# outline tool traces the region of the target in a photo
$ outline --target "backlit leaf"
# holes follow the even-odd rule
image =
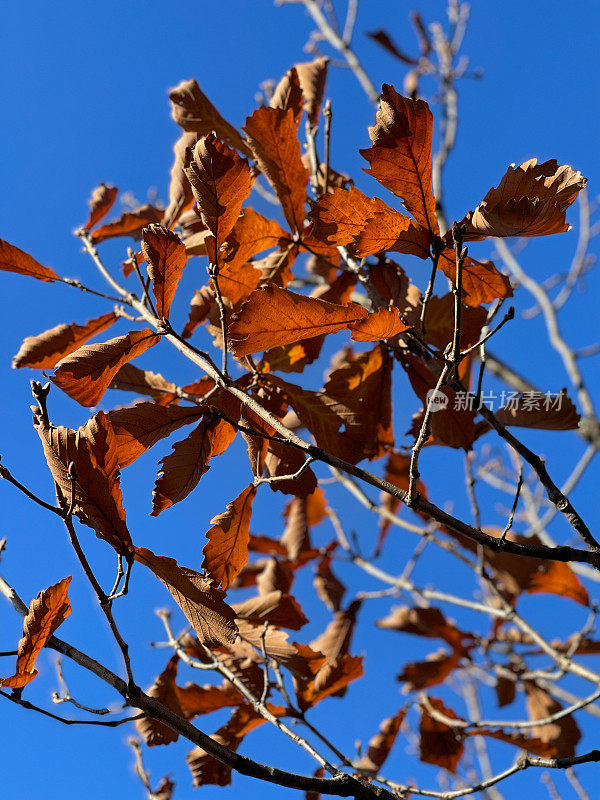
[[[151,225],[143,230],[141,248],[148,265],[148,274],[152,283],[152,287],[156,302],[156,309],[158,317],[168,319],[170,307],[187,260],[186,250],[184,245],[176,234],[159,225]]]
[[[89,201],[90,211],[88,219],[84,227],[89,231],[106,215],[113,205],[116,199],[118,192],[118,188],[101,183],[93,192]]]
[[[183,717],[184,713],[181,707],[175,681],[179,656],[174,654],[161,674],[157,677],[155,682],[147,692],[149,696],[154,698],[177,715]],[[179,734],[163,723],[148,716],[135,721],[136,729],[148,747],[168,744],[175,741],[179,738]]]
[[[33,277],[46,282],[52,282],[60,278],[51,268],[42,266],[33,257],[2,239],[0,239],[0,271],[14,272],[19,274]]]
[[[256,487],[251,484],[233,501],[228,504],[226,511],[212,519],[213,526],[206,534],[208,541],[203,550],[204,556],[202,567],[211,574],[217,585],[221,584],[225,590],[247,562],[248,556],[249,527],[252,510],[252,505],[256,492]]]

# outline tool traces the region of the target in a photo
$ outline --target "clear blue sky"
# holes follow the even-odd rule
[[[265,78],[278,79],[292,63],[309,59],[302,49],[312,26],[300,5],[273,6],[272,0],[231,0],[223,3],[95,2],[33,2],[5,6],[0,41],[4,67],[0,95],[5,121],[1,133],[1,235],[59,272],[102,288],[71,232],[86,219],[86,198],[100,181],[113,183],[143,202],[151,191],[166,201],[173,144],[180,131],[170,118],[167,88],[193,76],[227,119],[240,126],[255,107],[254,95]],[[455,219],[474,206],[509,166],[534,156],[571,164],[587,176],[592,197],[600,188],[597,63],[599,8],[593,1],[505,0],[501,3],[474,2],[464,51],[485,78],[461,82],[459,139],[446,173],[447,211]],[[79,798],[143,797],[143,788],[132,772],[127,730],[67,728],[2,702],[3,738],[0,761],[7,796]],[[1,340],[0,449],[4,463],[35,491],[50,499],[51,485],[30,419],[29,372],[10,370],[10,361],[23,338],[64,322],[81,322],[107,310],[102,301],[79,296],[74,290],[1,273],[3,329]],[[10,541],[1,569],[26,600],[67,574],[75,575],[70,595],[74,610],[61,634],[83,650],[117,668],[118,658],[57,521],[2,485],[0,535]],[[211,469],[189,501],[154,519],[147,516],[156,461],[171,449],[165,442],[125,472],[124,492],[133,540],[197,568],[208,524],[250,479],[240,443]],[[366,652],[369,681],[349,693],[350,702],[331,700],[314,715],[349,753],[358,737],[366,743],[381,721],[404,702],[393,679],[408,646],[416,659],[433,649],[406,637],[371,632],[372,624],[387,608],[369,606],[362,613],[355,652]],[[327,92],[333,103],[333,164],[354,176],[360,189],[393,200],[364,173],[358,149],[369,145],[366,129],[375,114],[349,71],[331,68]],[[413,5],[395,0],[362,0],[356,28],[355,45],[377,87],[384,81],[401,88],[404,68],[365,36],[366,31],[385,27],[403,49],[416,50],[406,16]],[[134,665],[139,681],[147,686],[165,663],[165,652],[149,650],[145,643],[162,635],[152,609],[170,600],[159,585],[137,569],[130,598],[118,604],[119,620],[134,646]],[[556,358],[537,348],[542,324],[524,326],[517,320],[496,348],[543,388],[555,391],[567,383]],[[424,458],[425,478],[437,503],[452,502],[456,513],[468,514],[458,453],[437,452]],[[531,242],[523,263],[540,279],[566,268],[576,234],[564,234],[559,240]],[[573,301],[579,310],[563,319],[569,339],[576,348],[598,340],[597,277],[589,278],[589,297]],[[242,751],[261,759],[275,753],[278,765],[311,772],[310,761],[264,727],[250,736]],[[176,775],[178,800],[193,795],[184,759],[188,746],[181,742],[148,752],[147,763],[156,781],[168,771]],[[541,596],[523,601],[523,610],[542,623],[552,613],[558,634],[584,618],[584,609]],[[582,444],[561,433],[526,439],[544,450],[559,481],[565,478]],[[78,700],[90,706],[114,702],[110,691],[67,663],[64,670]],[[399,741],[385,772],[432,786],[436,772],[405,756],[406,741]],[[202,796],[242,799],[260,794],[283,798],[297,795],[235,776],[232,789],[200,789]],[[265,495],[257,504],[252,530],[274,536],[281,533],[280,506]],[[54,422],[76,427],[87,419],[86,411],[53,389],[50,412]],[[40,657],[40,676],[26,696],[46,706],[56,685],[51,653]],[[369,541],[374,523],[341,493],[330,493],[343,518]],[[11,649],[20,635],[20,621],[5,604],[0,606],[0,649]],[[197,377],[189,363],[176,363],[165,347],[155,367],[182,384]],[[82,530],[82,536],[106,583],[112,578],[113,562],[107,547]],[[428,570],[417,575],[423,583],[440,579],[448,590],[460,588],[462,577],[432,558]],[[205,281],[201,265],[182,280],[176,321],[186,320],[188,296]],[[575,498],[592,525],[599,521],[590,477]],[[328,621],[324,609],[311,599],[306,609],[315,616],[301,641],[309,641]],[[396,541],[390,549],[391,568],[400,571],[413,542]],[[424,0],[417,6],[428,22],[443,16],[444,2]],[[123,259],[123,240],[102,247],[113,267]],[[417,403],[411,395],[401,402],[400,435]],[[310,573],[305,569],[294,593],[310,597]],[[513,754],[504,748],[494,755],[495,770],[508,764]],[[342,569],[356,588],[372,588],[370,582]],[[332,535],[324,523],[314,536],[324,544]],[[559,522],[555,534],[564,541],[570,533]],[[599,386],[598,373],[588,364],[592,385]],[[222,722],[204,719],[208,733]],[[528,776],[524,785],[539,786],[536,776]],[[123,401],[106,397],[102,408]],[[472,254],[489,255],[484,244]],[[598,745],[591,737],[581,747]]]

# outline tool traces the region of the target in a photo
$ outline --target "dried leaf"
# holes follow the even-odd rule
[[[278,245],[282,240],[289,241],[287,234],[276,221],[268,219],[251,208],[245,208],[235,223],[227,238],[225,245],[225,255],[221,260],[222,267],[229,270],[231,274],[236,274],[237,270],[255,255]]]
[[[202,643],[208,647],[228,646],[234,642],[236,630],[233,611],[224,601],[225,594],[203,579],[201,575],[193,570],[179,565],[174,559],[157,555],[145,548],[136,547],[135,552],[135,559],[146,566],[162,581],[184,613]]]
[[[444,648],[428,655],[425,661],[413,662],[406,664],[396,679],[405,684],[402,688],[403,693],[407,693],[443,683],[446,679],[459,665],[460,658],[457,652],[448,653]]]
[[[188,753],[186,760],[192,775],[194,788],[206,785],[212,785],[225,786],[230,784],[232,768],[214,758],[198,746]],[[224,734],[218,731],[210,736],[217,743],[225,746],[234,751],[238,749],[241,739],[233,736]]]
[[[39,653],[53,633],[71,612],[71,608],[68,597],[67,592],[71,578],[70,576],[40,592],[36,598],[31,601],[28,612],[23,621],[23,635],[18,645],[16,668],[15,674],[8,678],[0,679],[0,686],[15,689],[22,688],[34,679],[38,673],[35,667],[35,661]]]
[[[195,291],[191,301],[188,321],[185,326],[182,332],[182,338],[186,339],[190,337],[198,326],[202,324],[207,320],[215,302],[215,294],[212,288],[205,286],[200,289]]]
[[[531,392],[512,398],[509,404],[495,412],[496,419],[504,425],[547,430],[572,430],[577,429],[581,418],[575,406],[566,394],[566,388],[554,396],[536,392]]]
[[[142,329],[108,341],[104,343],[84,346],[59,361],[50,380],[83,406],[91,407],[97,405],[122,366],[156,344],[161,338],[150,329]]]
[[[370,165],[365,171],[403,200],[404,205],[415,220],[433,235],[438,235],[439,229],[435,214],[435,201],[431,187],[431,147],[433,124],[431,111],[425,101],[401,97],[392,86],[384,84],[375,126],[368,130],[373,146],[360,152]]]
[[[58,485],[66,501],[71,502],[72,484],[68,474],[69,463],[74,463],[77,477],[73,485],[74,512],[82,523],[94,529],[98,537],[104,539],[121,555],[130,556],[133,547],[126,523],[118,474],[114,467],[117,462],[115,434],[107,416],[100,412],[82,431],[49,425],[37,415],[34,419],[34,424],[41,439],[46,459],[54,480]]]
[[[172,114],[174,121],[186,131],[192,131],[204,137],[214,131],[220,139],[224,140],[248,157],[252,155],[237,130],[226,121],[211,102],[204,94],[195,80],[182,81],[177,87],[170,90],[169,95],[172,105]]]
[[[427,713],[426,707],[422,707],[419,729],[420,736],[419,749],[420,760],[444,768],[455,774],[459,762],[464,751],[464,733],[458,728],[451,727],[435,719]],[[440,699],[429,697],[428,701],[433,708],[452,719],[459,719],[452,709],[446,707]]]
[[[185,687],[176,687],[178,699],[185,717],[189,719],[195,716],[211,713],[222,708],[239,706],[245,698],[226,680],[221,686],[210,685],[200,686],[194,683],[187,683]]]
[[[342,600],[346,591],[346,587],[341,582],[334,574],[331,569],[331,558],[325,555],[319,562],[316,574],[313,580],[313,584],[320,598],[330,610],[336,612],[340,610]]]
[[[267,623],[276,627],[282,627],[294,630],[298,630],[309,622],[298,603],[291,595],[276,591],[257,596],[232,606],[237,618],[245,620],[255,625],[260,625]]]
[[[298,124],[294,117],[294,112],[291,108],[286,111],[277,108],[261,107],[248,118],[244,127],[251,148],[261,171],[273,187],[280,201],[284,215],[293,232],[300,233],[304,226],[306,194],[308,171],[302,163],[300,145],[297,135]]]
[[[174,655],[147,693],[180,717],[184,717],[184,713],[180,703],[175,681],[179,656]],[[163,723],[149,716],[136,721],[135,725],[138,732],[148,747],[169,744],[178,740],[179,734]]]
[[[331,660],[348,653],[356,622],[357,615],[361,605],[361,600],[353,600],[347,608],[336,612],[332,621],[321,635],[311,642],[311,647],[321,652]]]
[[[491,261],[479,262],[468,256],[464,260],[462,280],[463,284],[463,300],[467,305],[476,307],[484,303],[488,303],[497,298],[507,298],[513,296],[512,288],[508,277],[500,272]],[[438,267],[453,283],[456,277],[456,265],[454,248],[443,250],[439,258]]]
[[[548,757],[556,754],[556,747],[535,737],[525,735],[517,731],[492,730],[479,728],[477,730],[469,731],[467,735],[481,735],[511,744],[520,749],[523,749],[541,757]]]
[[[173,383],[167,380],[160,374],[145,370],[141,370],[129,362],[121,367],[110,384],[108,388],[124,391],[129,391],[148,396],[158,399],[173,396],[177,396],[177,386]]]
[[[409,633],[427,638],[441,638],[446,642],[457,652],[462,655],[466,654],[469,648],[464,646],[465,639],[469,645],[473,642],[473,636],[457,629],[453,621],[449,621],[438,608],[430,607],[426,608],[403,606],[399,606],[394,608],[388,617],[377,621],[377,627],[388,630],[394,630]]]
[[[575,747],[581,738],[581,734],[578,726],[572,715],[567,715],[552,723],[531,728],[531,735],[538,738],[543,742],[553,746],[552,756],[570,757],[575,755]],[[523,682],[526,696],[528,714],[531,721],[540,720],[550,716],[562,710],[562,706],[543,689],[533,682],[528,680]]]
[[[168,319],[170,307],[187,260],[186,249],[179,237],[174,233],[159,225],[151,225],[143,230],[141,247],[144,257],[148,263],[148,274],[152,283],[153,292],[156,300],[156,309],[158,317]]]
[[[288,475],[294,475],[306,464],[306,458],[304,453],[289,446],[286,442],[272,440],[267,443],[267,449],[264,464],[267,477],[275,477],[279,478]],[[301,499],[314,491],[317,486],[317,479],[312,469],[308,467],[303,469],[299,477],[274,481],[269,484],[272,491],[279,491],[285,494],[293,494]]]
[[[279,109],[283,111],[292,110],[296,124],[298,125],[302,114],[303,94],[296,68],[292,67],[281,79],[273,91],[269,104],[270,108]]]
[[[60,278],[51,268],[42,266],[33,257],[2,239],[0,239],[0,271],[14,272],[19,274],[33,277],[46,282],[52,282]]]
[[[400,313],[398,309],[394,307],[390,309],[382,309],[370,314],[362,320],[356,323],[351,326],[351,338],[356,341],[377,341],[384,340],[397,335],[409,329],[411,326],[404,324],[400,319]]]
[[[307,517],[307,507],[306,500],[301,497],[295,497],[291,504],[287,518],[287,523],[283,533],[280,539],[281,544],[286,548],[288,558],[292,561],[297,560],[301,552],[311,548]]]
[[[228,504],[226,511],[210,520],[213,526],[206,534],[208,541],[203,550],[204,558],[202,565],[203,569],[210,573],[217,585],[221,584],[225,590],[247,562],[248,556],[249,528],[253,502],[256,492],[256,487],[251,483],[235,500]]]
[[[344,246],[352,242],[354,237],[357,237],[376,213],[388,210],[387,204],[377,198],[370,198],[352,185],[348,190],[336,188],[331,194],[323,195],[316,201],[311,203],[310,218],[313,224],[312,233],[319,240],[326,243]],[[402,217],[409,221],[409,217]]]
[[[329,696],[344,692],[349,683],[360,678],[364,674],[362,665],[363,657],[352,656],[347,654],[335,659],[327,661],[318,671],[313,681],[309,683],[299,683],[296,690],[299,708],[303,710],[312,707],[322,700]]]
[[[385,30],[382,29],[377,31],[367,33],[368,37],[375,41],[389,53],[405,64],[412,65],[418,65],[418,61],[399,50],[389,35]]]
[[[378,209],[364,225],[361,231],[354,237],[354,249],[357,256],[362,257],[387,251],[392,251],[415,256],[422,259],[429,258],[431,251],[432,237],[429,231],[415,223],[408,217],[385,205],[384,209]]]
[[[367,752],[357,763],[356,767],[361,770],[378,772],[385,762],[392,748],[406,714],[405,710],[400,710],[392,717],[386,719],[381,723],[379,732],[370,740]]]
[[[61,324],[36,336],[27,337],[23,342],[18,352],[14,357],[12,363],[13,368],[27,367],[44,369],[54,367],[59,360],[78,349],[83,343],[111,326],[119,318],[113,311],[88,321],[85,325],[80,326],[75,323],[69,325]]]
[[[164,213],[162,209],[149,204],[145,204],[132,211],[124,212],[117,220],[103,225],[93,231],[90,238],[95,245],[105,240],[117,237],[130,236],[138,241],[141,237],[142,228],[155,223],[160,223]]]
[[[88,203],[90,207],[90,211],[88,219],[84,227],[88,232],[106,215],[113,205],[119,191],[117,187],[105,185],[104,183],[100,183],[94,190]]]
[[[317,125],[320,108],[323,98],[325,87],[327,72],[327,67],[330,60],[326,57],[321,56],[310,62],[296,64],[295,68],[304,100],[304,107],[311,125]]]
[[[230,350],[238,357],[319,335],[337,332],[366,317],[368,312],[362,307],[355,304],[344,306],[301,295],[270,285],[265,288],[255,291],[229,325]]]
[[[169,204],[160,223],[169,230],[179,220],[184,211],[193,205],[194,198],[190,183],[184,171],[186,163],[188,150],[192,150],[199,136],[193,132],[184,131],[174,146],[174,160],[170,175]]]

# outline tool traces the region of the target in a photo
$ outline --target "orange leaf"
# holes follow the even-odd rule
[[[446,679],[459,665],[460,658],[456,652],[450,653],[443,649],[428,655],[425,661],[413,662],[406,664],[396,679],[404,683],[402,690],[404,694],[443,683]]]
[[[186,131],[192,131],[201,136],[205,136],[214,131],[218,137],[228,142],[234,147],[247,156],[251,156],[251,153],[237,130],[226,121],[208,98],[204,94],[195,80],[186,80],[168,92],[172,105],[172,116],[175,122]]]
[[[297,135],[298,124],[295,119],[293,109],[284,110],[270,107],[260,107],[248,118],[244,127],[251,148],[261,171],[272,185],[280,201],[284,215],[292,231],[300,233],[304,227],[306,192],[309,171],[302,165],[300,144]]]
[[[416,224],[408,217],[391,208],[387,207],[383,210],[378,210],[366,223],[361,231],[355,236],[354,245],[357,256],[362,257],[386,251],[392,251],[416,256],[422,259],[428,259],[431,251],[432,237],[428,230]]]
[[[331,558],[325,555],[319,562],[315,576],[313,580],[313,584],[320,598],[331,611],[337,612],[340,608],[342,600],[346,591],[346,588],[331,570]]]
[[[58,583],[39,593],[37,597],[30,603],[28,612],[23,621],[23,636],[19,642],[17,656],[16,671],[14,675],[5,679],[0,679],[0,686],[16,689],[22,688],[36,677],[38,671],[35,667],[35,661],[39,653],[53,633],[71,612],[71,607],[66,593],[72,577],[68,576]]]
[[[440,638],[447,642],[455,651],[462,655],[466,654],[468,650],[463,644],[463,640],[473,641],[472,635],[459,630],[452,621],[447,620],[439,609],[432,607],[425,608],[402,606],[394,608],[388,617],[377,621],[377,627],[384,629],[400,631],[428,638]]]
[[[43,281],[50,282],[59,280],[59,276],[51,269],[40,264],[31,256],[18,248],[2,239],[0,239],[0,271],[14,272],[20,274],[33,277]]]
[[[281,239],[288,239],[287,234],[277,222],[266,218],[251,208],[245,208],[227,237],[225,248],[226,255],[221,259],[221,264],[232,272],[247,262],[250,258],[263,251],[277,246]]]
[[[162,375],[145,370],[142,370],[130,363],[128,363],[121,367],[110,384],[108,388],[125,391],[129,391],[155,398],[163,398],[166,396],[177,395],[177,386],[171,382],[166,380]]]
[[[250,295],[257,287],[262,278],[261,270],[252,265],[257,262],[248,262],[232,268],[227,264],[220,269],[218,279],[219,287],[225,304],[232,309],[237,309]]]
[[[519,395],[511,400],[509,404],[499,409],[495,415],[498,421],[505,425],[547,430],[570,430],[577,429],[580,420],[580,416],[571,400],[566,396],[566,389],[564,389],[554,397],[539,392],[531,392]]]
[[[149,329],[142,329],[108,341],[104,343],[85,346],[59,361],[51,380],[71,397],[84,406],[91,407],[97,404],[122,366],[159,342],[160,337]]]
[[[34,417],[34,424],[41,439],[46,459],[54,480],[58,485],[66,501],[71,502],[72,484],[68,474],[69,463],[74,462],[77,477],[74,483],[74,512],[82,523],[94,528],[98,537],[108,542],[119,554],[127,556],[132,552],[132,541],[126,525],[126,517],[118,477],[115,436],[109,418],[100,411],[83,429],[76,431],[63,427],[55,427],[46,423],[39,417]]]
[[[476,307],[484,303],[488,303],[497,298],[507,298],[513,296],[512,288],[508,277],[500,272],[491,261],[480,262],[467,256],[464,261],[462,278],[463,284],[463,302],[470,306]],[[456,282],[456,263],[454,249],[448,248],[441,253],[438,263],[438,267],[451,281]]]
[[[175,682],[179,655],[174,655],[169,661],[162,673],[157,677],[155,683],[147,692],[149,696],[154,698],[180,717],[184,716]],[[135,722],[136,729],[148,747],[171,744],[179,738],[179,734],[163,723],[149,716],[147,716]]]
[[[304,107],[311,125],[317,125],[320,107],[324,95],[329,58],[321,56],[311,62],[297,63],[295,67],[298,77],[304,100]]]
[[[405,206],[418,223],[434,235],[440,233],[435,215],[435,201],[431,187],[431,147],[433,124],[431,112],[426,101],[401,97],[392,86],[384,84],[375,126],[368,130],[373,146],[360,152],[371,166],[364,171],[377,179],[380,183],[402,199]]]
[[[323,195],[315,202],[311,204],[310,217],[313,223],[312,233],[314,237],[325,243],[343,246],[349,244],[365,227],[369,219],[379,212],[391,211],[384,202],[377,198],[370,198],[352,185],[349,190],[337,188],[333,190],[332,194]],[[407,216],[402,218],[408,220]]]
[[[12,363],[13,368],[29,367],[34,368],[52,368],[62,358],[78,349],[84,342],[110,327],[118,318],[114,311],[91,320],[81,327],[75,323],[69,325],[63,324],[57,326],[36,336],[27,337],[23,342],[18,352],[14,357]]]
[[[238,357],[303,339],[339,331],[366,317],[368,312],[360,306],[354,304],[345,306],[334,304],[314,298],[310,298],[270,285],[265,288],[255,291],[229,325],[230,350]]]
[[[419,728],[420,737],[419,748],[420,761],[436,765],[456,774],[456,769],[464,751],[464,735],[461,729],[452,727],[434,719],[427,711],[423,706]],[[442,701],[429,696],[428,701],[433,708],[452,719],[459,719],[452,709],[445,707]]]
[[[345,655],[325,663],[319,670],[313,681],[306,685],[298,687],[297,694],[299,707],[304,710],[313,706],[330,695],[343,691],[349,683],[361,677],[364,673],[362,663],[364,657]]]
[[[188,321],[185,326],[182,332],[182,338],[186,339],[190,337],[198,326],[202,324],[207,320],[215,302],[215,295],[213,289],[209,286],[204,286],[200,289],[195,291],[191,301]]]
[[[248,561],[249,528],[253,502],[256,492],[256,487],[251,484],[233,501],[228,504],[226,511],[211,520],[213,526],[206,534],[208,541],[203,550],[204,558],[202,566],[214,579],[217,585],[221,584],[225,590]]]
[[[199,573],[177,564],[174,559],[157,555],[145,548],[137,547],[135,551],[135,560],[145,565],[162,581],[184,613],[202,643],[209,647],[225,646],[233,644],[236,631],[233,611],[224,601],[224,593],[203,579]]]
[[[251,598],[242,603],[235,604],[232,606],[237,618],[246,620],[254,625],[262,625],[266,622],[276,627],[284,627],[294,630],[298,630],[308,622],[298,602],[289,594],[285,594],[280,591],[274,591],[263,595]]]
[[[467,735],[481,735],[511,744],[520,749],[524,749],[541,757],[548,757],[556,754],[556,746],[547,742],[543,741],[539,738],[525,735],[516,731],[493,730],[478,728],[475,730],[469,731]]]
[[[537,236],[568,231],[570,227],[565,221],[565,212],[588,181],[567,165],[559,166],[554,159],[538,164],[536,159],[531,159],[516,167],[512,165],[506,172],[497,188],[490,189],[482,202],[474,211],[467,214],[462,223],[466,226],[466,238],[482,238],[486,236],[506,237],[511,236]]]
[[[286,111],[290,108],[293,112],[296,125],[298,125],[302,114],[303,94],[298,76],[296,68],[292,67],[286,73],[275,87],[269,102],[269,107]]]
[[[390,309],[382,309],[368,315],[367,317],[351,326],[351,338],[356,341],[374,341],[385,340],[409,329],[411,326],[405,324],[400,320],[398,308],[392,308]]]
[[[240,214],[242,204],[251,191],[252,177],[247,161],[239,156],[237,152],[220,141],[212,133],[198,140],[191,154],[191,160],[185,168],[185,173],[190,181],[196,202],[196,206],[204,226],[213,234],[204,241],[210,261],[214,266],[218,263],[222,246]]]
[[[148,264],[148,274],[152,283],[153,292],[156,299],[156,309],[158,317],[168,319],[170,307],[187,260],[186,249],[178,235],[157,224],[145,228],[142,232],[141,250]]]
[[[198,136],[195,132],[184,131],[174,146],[174,160],[170,175],[169,198],[169,204],[161,221],[162,225],[170,230],[179,219],[184,211],[193,205],[194,197],[189,181],[184,171],[188,149],[192,149],[197,142]]]
[[[84,227],[89,231],[106,215],[113,205],[119,191],[117,187],[106,185],[102,183],[93,191],[89,201],[90,211],[88,219]]]
[[[387,718],[381,723],[379,732],[370,740],[367,752],[356,764],[357,769],[378,772],[385,762],[392,748],[406,714],[405,710],[399,710],[394,717]]]
[[[126,236],[130,236],[136,239],[141,238],[141,232],[144,227],[154,223],[160,223],[163,216],[163,209],[147,204],[137,208],[133,211],[124,212],[117,220],[103,225],[93,231],[90,238],[95,245],[102,241],[112,238]]]

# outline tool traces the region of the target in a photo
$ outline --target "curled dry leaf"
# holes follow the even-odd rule
[[[155,224],[143,229],[142,236],[141,250],[148,264],[148,275],[152,283],[153,292],[156,300],[156,309],[158,317],[168,319],[170,307],[187,260],[187,256],[185,246],[178,236],[164,227]]]
[[[138,241],[141,237],[142,228],[154,223],[160,223],[164,213],[163,209],[149,204],[145,204],[132,211],[124,212],[117,220],[103,225],[93,231],[90,238],[95,245],[105,240],[117,237],[130,236]]]
[[[406,713],[403,709],[396,713],[393,717],[386,718],[380,725],[380,731],[370,740],[367,752],[358,762],[356,766],[358,769],[367,771],[378,772],[385,762],[393,746]]]
[[[353,600],[347,608],[336,612],[332,621],[321,635],[311,642],[311,647],[323,653],[328,659],[333,660],[348,653],[356,622],[358,612],[361,606],[361,600]]]
[[[198,746],[188,753],[186,760],[191,772],[194,788],[206,785],[212,785],[225,786],[231,784],[231,776],[232,768],[208,754],[202,747]],[[224,735],[221,730],[211,735],[212,739],[219,744],[226,746],[231,750],[236,751],[242,740],[232,735]]]
[[[225,245],[225,256],[220,259],[222,267],[228,270],[233,276],[253,256],[266,250],[289,241],[289,237],[281,226],[276,221],[268,219],[251,208],[245,208],[229,233]]]
[[[467,735],[480,735],[507,743],[541,757],[549,757],[556,754],[556,746],[537,737],[524,735],[518,731],[492,730],[481,728],[476,729],[478,730],[469,731]]]
[[[322,700],[329,696],[345,693],[346,688],[350,683],[359,678],[364,674],[362,662],[364,658],[346,654],[338,658],[326,661],[318,671],[313,680],[307,683],[299,681],[296,682],[296,692],[299,709],[305,710],[315,705]]]
[[[252,293],[240,311],[234,318],[229,327],[230,350],[238,357],[320,335],[339,331],[366,317],[368,313],[362,306],[352,304],[343,306],[314,298],[310,298],[270,285]]]
[[[244,698],[227,680],[221,686],[211,685],[200,686],[194,683],[187,683],[185,687],[176,687],[178,699],[183,711],[184,716],[189,719],[195,716],[210,713],[221,708],[238,706],[242,703]]]
[[[420,739],[419,744],[419,752],[420,760],[444,768],[455,774],[459,762],[464,751],[464,734],[460,729],[449,726],[433,718],[427,711],[426,707],[422,706],[419,728]],[[453,710],[445,706],[443,702],[437,698],[429,697],[428,702],[435,710],[452,719],[460,719]]]
[[[28,612],[23,621],[23,635],[18,645],[17,654],[16,670],[13,676],[0,680],[0,686],[15,689],[21,689],[35,678],[38,672],[35,666],[35,661],[39,653],[53,633],[71,612],[71,606],[68,598],[67,591],[71,578],[70,576],[40,592],[36,598],[31,601]]]
[[[294,475],[306,464],[306,457],[302,452],[289,446],[282,440],[272,440],[267,443],[267,450],[265,460],[265,470],[268,477],[277,478],[289,475]],[[271,489],[286,494],[293,494],[299,497],[304,497],[314,491],[317,486],[317,479],[312,469],[308,467],[303,469],[299,477],[282,480],[275,480],[269,484]]]
[[[367,33],[367,36],[376,42],[389,53],[401,61],[402,63],[410,65],[418,65],[418,60],[400,51],[393,41],[388,33],[385,30],[381,29],[376,31]]]
[[[194,197],[189,181],[184,171],[187,159],[187,153],[197,143],[198,135],[194,132],[184,131],[174,146],[174,160],[170,175],[169,198],[169,204],[161,221],[162,226],[171,229],[185,211],[193,205]]]
[[[276,591],[266,594],[251,598],[242,603],[232,605],[236,618],[246,620],[254,625],[263,625],[264,623],[293,630],[298,630],[309,622],[298,603],[291,595]]]
[[[383,84],[375,125],[368,130],[373,146],[359,152],[371,165],[365,171],[403,200],[403,204],[419,224],[433,235],[439,234],[439,229],[435,214],[435,200],[432,193],[431,152],[433,121],[431,112],[426,101],[401,97],[392,86]]]
[[[453,621],[449,621],[438,608],[431,607],[423,608],[419,607],[399,606],[394,608],[388,617],[377,621],[377,626],[383,629],[400,631],[428,638],[441,638],[446,642],[457,652],[462,655],[466,654],[469,648],[464,646],[464,642],[470,643],[474,641],[472,634],[466,633],[457,629]]]
[[[340,610],[342,600],[346,591],[346,588],[333,572],[331,568],[331,558],[325,555],[319,562],[315,576],[313,580],[313,584],[320,598],[330,610],[336,612]]]
[[[270,103],[272,107],[285,109],[292,107],[295,111],[294,116],[299,118],[300,114],[296,110],[297,106],[302,111],[301,103],[303,98],[305,109],[311,125],[317,124],[320,108],[324,93],[329,59],[322,56],[310,62],[296,64],[281,80],[275,89]],[[296,99],[294,89],[296,80],[299,90],[299,100]],[[293,95],[293,100],[289,100],[290,95]]]
[[[101,412],[83,429],[78,431],[50,425],[38,416],[34,417],[34,424],[42,442],[47,463],[54,479],[67,503],[71,500],[73,484],[74,512],[81,522],[94,529],[98,537],[105,540],[121,555],[129,556],[134,548],[126,523],[126,518],[118,476],[115,435],[108,417]],[[70,462],[74,464],[77,478],[72,485],[68,471]]]
[[[161,337],[149,329],[142,329],[108,341],[104,343],[84,346],[59,361],[51,378],[52,382],[72,398],[84,406],[91,407],[97,405],[112,381],[123,365],[158,343]]]
[[[575,755],[575,748],[581,737],[581,733],[577,724],[572,715],[567,715],[552,723],[533,727],[531,731],[532,736],[539,738],[542,742],[552,745],[552,751],[551,755],[561,757],[570,757]],[[562,710],[562,706],[543,689],[532,681],[523,681],[526,697],[528,714],[531,721],[540,720],[550,716]]]
[[[568,165],[559,166],[555,159],[538,164],[536,159],[531,159],[516,167],[511,165],[496,188],[490,189],[479,206],[473,211],[468,213],[462,222],[466,227],[466,238],[482,238],[486,236],[504,237],[513,236],[537,236],[565,232],[570,228],[565,219],[566,211],[588,180]]]
[[[566,388],[554,396],[537,392],[533,392],[517,395],[505,406],[501,408],[495,413],[496,419],[504,425],[547,430],[570,430],[577,429],[581,418],[575,406],[566,393]]]
[[[113,311],[91,320],[81,326],[74,323],[69,325],[61,324],[36,336],[27,337],[23,342],[18,352],[14,357],[12,363],[13,368],[20,368],[27,367],[44,369],[54,367],[60,359],[73,352],[91,338],[110,327],[119,318]]]
[[[36,278],[43,281],[52,282],[60,278],[51,268],[42,266],[33,257],[2,239],[0,239],[0,271],[5,271],[12,272]]]
[[[269,103],[269,107],[286,111],[290,108],[293,112],[295,124],[298,125],[302,114],[303,94],[296,68],[292,67],[281,79],[274,90]]]
[[[199,573],[189,568],[178,565],[175,559],[157,555],[145,548],[136,547],[135,552],[135,560],[145,565],[163,582],[185,615],[201,642],[208,647],[228,646],[234,642],[236,630],[233,611],[224,601],[225,594],[205,580]]]
[[[256,494],[256,487],[251,484],[233,501],[229,503],[225,511],[211,520],[213,526],[206,534],[208,541],[203,550],[204,558],[202,566],[212,577],[217,585],[221,584],[225,590],[234,579],[246,563],[248,558],[249,528],[253,501]]]
[[[212,288],[205,286],[200,289],[195,291],[191,301],[188,321],[185,326],[182,332],[182,338],[186,339],[190,337],[199,325],[203,324],[208,318],[211,310],[215,302],[215,294]]]
[[[301,159],[301,150],[297,135],[298,125],[292,108],[284,110],[278,108],[260,107],[247,119],[244,127],[250,147],[260,169],[275,190],[281,204],[284,215],[292,231],[299,234],[304,227],[306,194],[308,179],[308,171],[304,166]]]
[[[157,677],[155,682],[147,692],[149,696],[154,698],[177,715],[183,717],[184,713],[180,703],[177,688],[175,682],[179,657],[175,654],[169,661],[162,673]],[[148,716],[135,721],[136,729],[148,747],[169,744],[178,740],[179,734],[163,723]]]
[[[187,80],[182,82],[168,92],[172,105],[172,114],[174,121],[186,131],[193,131],[199,136],[205,136],[214,131],[218,137],[228,142],[247,157],[252,155],[237,130],[224,119],[216,108],[201,90],[196,80]]]
[[[88,219],[84,227],[89,231],[104,218],[115,202],[118,192],[118,188],[101,183],[98,187],[95,188],[88,203],[90,207],[90,211]]]

